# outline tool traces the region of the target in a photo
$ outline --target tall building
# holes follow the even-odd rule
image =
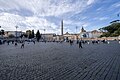
[[[63,35],[63,19],[61,22],[61,35]]]

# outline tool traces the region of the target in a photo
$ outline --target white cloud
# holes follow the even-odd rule
[[[97,11],[99,11],[103,9],[102,7],[101,7],[96,10]]]
[[[87,5],[88,5],[92,4],[95,0],[88,0]]]
[[[83,20],[89,18],[86,16],[85,15],[82,19]],[[82,18],[78,18],[80,19]]]
[[[114,4],[109,8],[119,8],[120,6],[120,2],[118,2]]]
[[[93,3],[95,1],[93,0],[76,0],[78,1],[71,0],[58,0],[60,1],[56,0],[19,0],[21,1],[15,0],[1,0],[0,3],[0,9],[1,9],[5,11],[15,10],[19,10],[23,8],[26,8],[24,9],[29,10],[33,12],[35,14],[33,15],[42,16],[58,16],[69,12],[73,12],[77,13],[75,12],[80,12],[84,9],[89,5]],[[72,1],[75,3],[71,3],[71,1]]]
[[[6,30],[15,30],[15,26],[17,25],[20,27],[17,29],[24,31],[28,29],[33,29],[37,30],[38,29],[42,29],[46,28],[46,31],[51,32],[49,31],[54,32],[54,30],[58,31],[59,33],[58,26],[61,24],[57,24],[56,26],[55,22],[48,21],[45,17],[46,16],[52,16],[56,17],[60,19],[66,19],[71,16],[77,13],[79,13],[86,9],[87,7],[87,6],[91,5],[94,1],[95,0],[75,0],[77,1],[71,0],[39,0],[0,0],[0,25]],[[74,23],[74,25],[78,26],[84,23],[82,22],[77,22],[69,20],[64,24]],[[27,16],[24,14],[28,13],[32,15]],[[20,15],[21,14],[23,15]]]
[[[1,25],[4,29],[9,30],[10,29],[11,30],[15,30],[15,26],[18,25],[19,27],[19,29],[24,30],[23,28],[30,29],[34,29],[34,28],[38,29],[42,29],[46,28],[46,29],[50,27],[48,26],[55,26],[52,28],[56,28],[57,26],[53,23],[48,22],[46,19],[44,19],[36,17],[22,17],[18,15],[11,14],[7,13],[3,13],[1,14],[0,15],[0,21]],[[25,25],[27,26],[24,26]]]
[[[102,17],[98,19],[102,21],[103,20],[107,20],[109,18],[107,17]]]
[[[108,17],[97,17],[93,19],[96,20],[100,20],[101,21],[109,19]]]
[[[7,13],[1,13],[0,16],[0,24],[2,28],[9,30],[15,30],[15,26],[19,23],[24,20],[24,18],[18,15],[11,14]]]

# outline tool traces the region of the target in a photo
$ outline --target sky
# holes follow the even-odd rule
[[[98,29],[105,26],[110,25],[110,22],[117,19],[120,19],[120,17],[117,16],[117,14],[120,14],[120,0],[0,0],[0,23],[1,29],[3,29],[6,31],[15,31],[16,29],[17,28],[14,26],[18,26],[17,30],[20,31],[33,30],[34,28],[35,33],[38,29],[40,32],[41,33],[53,33],[60,34],[61,32],[61,22],[63,19],[64,27],[64,33],[68,32],[71,33],[79,33],[82,26],[86,29],[84,30],[91,31],[97,29]],[[44,30],[45,28],[45,32]]]

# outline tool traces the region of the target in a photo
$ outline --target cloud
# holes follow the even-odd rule
[[[115,8],[119,8],[120,6],[120,2],[116,2],[118,3],[115,3],[110,7],[113,8],[111,7]]]
[[[38,29],[42,29],[46,28],[46,32],[54,32],[54,30],[58,31],[59,32],[58,28],[60,27],[60,20],[64,19],[66,21],[65,24],[65,25],[72,24],[77,26],[83,24],[83,22],[77,22],[74,20],[69,20],[70,17],[76,15],[74,14],[80,13],[86,9],[89,5],[93,4],[95,0],[18,0],[0,0],[0,25],[6,29],[4,30],[15,30],[15,27],[16,25],[19,26],[19,30],[23,30],[24,31],[28,29],[33,29],[37,30]],[[45,18],[47,17],[51,17],[51,19]],[[56,22],[57,20],[57,24]],[[59,20],[59,24],[58,22]],[[52,19],[53,18],[55,19]]]
[[[12,29],[15,30],[15,26],[19,23],[25,19],[25,18],[18,15],[11,14],[7,13],[1,13],[0,16],[0,24],[2,28],[9,30],[9,29],[12,30]]]
[[[111,11],[118,9],[119,11],[120,6],[120,2],[118,2],[111,4],[111,5],[108,10]],[[114,11],[114,13],[115,13],[115,12]]]
[[[15,30],[15,26],[18,25],[19,29],[18,27],[19,30],[30,29],[34,29],[39,30],[37,29],[42,29],[46,28],[46,30],[49,29],[55,29],[57,26],[53,23],[50,22],[43,18],[33,17],[22,17],[18,15],[11,14],[7,13],[4,13],[0,15],[1,16],[0,19],[1,26],[6,30]],[[49,27],[52,26],[54,27]]]
[[[85,23],[87,26],[87,22],[81,21],[68,20],[64,20],[64,25],[69,26],[83,26]]]
[[[88,5],[92,4],[95,0],[88,0],[87,5]]]
[[[98,19],[102,21],[103,20],[107,20],[109,18],[107,17],[102,17]]]
[[[87,4],[91,4],[93,4],[91,3],[95,0],[89,0],[87,1],[85,0],[86,1],[82,0],[83,1],[75,0],[77,1],[69,0],[58,0],[60,1],[54,0],[19,0],[21,1],[15,0],[10,0],[12,1],[8,0],[5,0],[3,1],[4,0],[0,1],[0,6],[1,4],[0,8],[1,8],[0,10],[5,11],[11,11],[15,10],[22,13],[24,12],[21,12],[21,10],[26,11],[26,10],[30,12],[33,12],[34,15],[41,16],[57,16],[70,12],[82,11],[85,6],[86,8]]]
[[[94,20],[98,20],[103,21],[109,19],[108,17],[97,17],[95,18],[94,19]]]
[[[96,9],[96,11],[99,11],[103,9],[101,6],[100,8]]]

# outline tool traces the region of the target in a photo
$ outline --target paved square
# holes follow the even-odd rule
[[[47,43],[40,42],[35,44],[35,46],[33,43],[27,44],[26,42],[25,47],[26,48],[21,49],[19,44],[16,48],[15,46],[11,44],[10,45],[4,44],[6,45],[0,45],[0,80],[120,80],[120,43],[119,45],[117,41],[113,41],[109,43],[111,44],[84,44],[82,49],[77,47],[79,46],[76,44],[70,46],[70,44],[66,43],[55,43],[51,42]]]

